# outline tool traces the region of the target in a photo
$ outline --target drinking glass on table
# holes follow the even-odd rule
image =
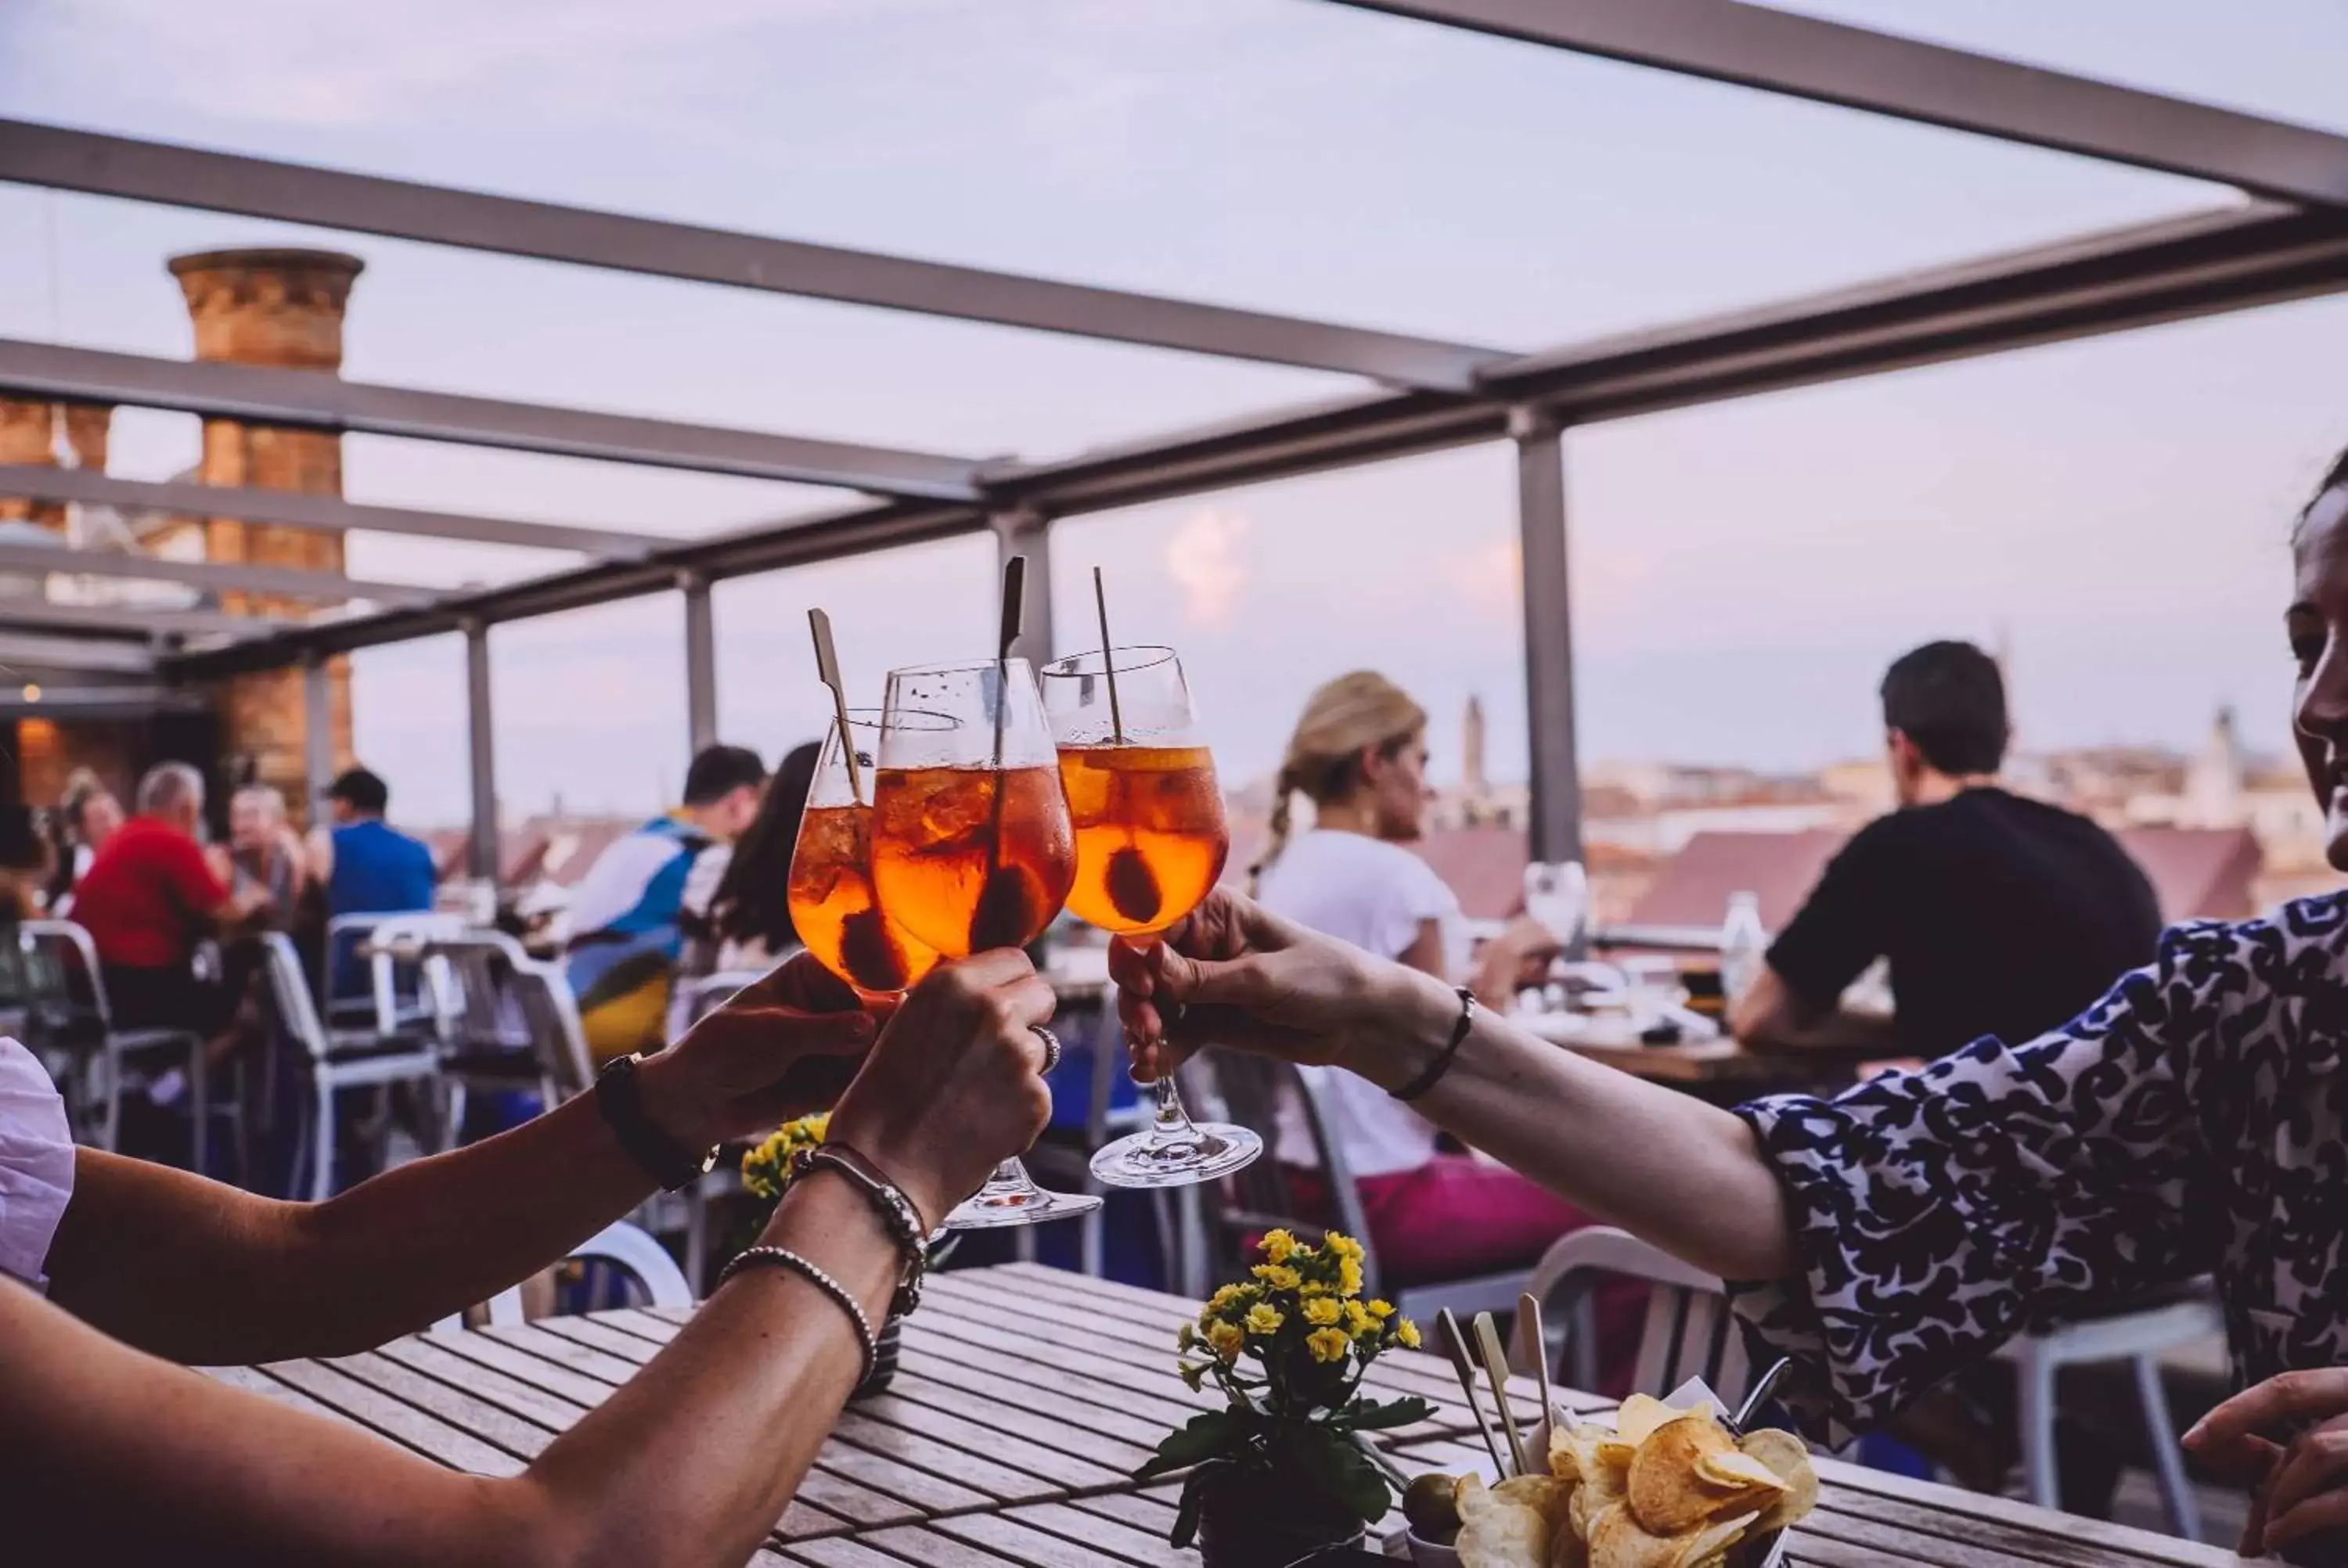
[[[1588,909],[1589,893],[1587,875],[1581,862],[1529,863],[1523,873],[1523,892],[1526,914],[1541,926],[1560,948],[1570,949],[1581,934]]]
[[[871,875],[871,804],[881,724],[879,710],[850,709],[844,732],[837,719],[829,726],[803,812],[787,882],[787,904],[794,929],[806,948],[827,968],[867,997],[898,996],[922,979],[937,962],[938,951],[888,917],[880,907]],[[951,727],[947,720],[932,720],[941,731]]]
[[[1075,850],[1051,740],[1031,669],[1023,659],[969,665],[908,668],[889,674],[880,731],[870,834],[872,883],[886,918],[949,958],[1033,943],[1059,913],[1075,876]],[[991,1228],[1079,1215],[1099,1207],[1101,1198],[1040,1190],[1016,1158],[1004,1162],[983,1189],[947,1218],[950,1229]]]
[[[1043,686],[1075,834],[1076,870],[1067,907],[1093,925],[1145,944],[1193,909],[1217,884],[1228,854],[1228,834],[1211,754],[1197,736],[1195,711],[1178,657],[1169,647],[1136,646],[1064,658],[1045,666]],[[1094,1177],[1115,1187],[1156,1188],[1199,1184],[1245,1167],[1263,1151],[1261,1137],[1240,1125],[1193,1122],[1169,1074],[1155,1081],[1152,1124],[1098,1151],[1089,1163]]]

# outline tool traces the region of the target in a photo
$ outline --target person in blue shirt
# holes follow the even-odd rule
[[[715,744],[697,753],[687,770],[683,807],[654,819],[605,848],[572,891],[565,964],[591,1052],[599,1064],[623,1054],[657,1049],[664,1043],[669,998],[682,948],[685,914],[705,915],[735,841],[757,816],[767,777],[759,754],[744,747]]]
[[[324,887],[329,917],[360,914],[399,914],[428,912],[434,906],[438,867],[425,844],[387,825],[388,786],[380,776],[363,767],[353,767],[335,778],[327,792],[332,827],[312,835],[313,874]],[[366,993],[370,981],[351,941],[333,955],[332,993],[336,998]]]

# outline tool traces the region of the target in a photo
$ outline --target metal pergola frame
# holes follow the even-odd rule
[[[502,622],[673,589],[685,603],[687,731],[696,745],[715,734],[714,580],[987,529],[1046,572],[1053,519],[1468,444],[1507,438],[1518,450],[1531,797],[1529,845],[1536,859],[1581,858],[1561,442],[1570,426],[2337,292],[2348,286],[2348,138],[1734,0],[1335,0],[1355,6],[2234,187],[2248,201],[1667,327],[1526,354],[0,119],[0,180],[614,270],[1362,376],[1370,393],[1037,464],[979,459],[345,382],[323,374],[162,359],[0,340],[0,395],[138,405],[326,431],[358,431],[831,486],[866,494],[861,503],[685,539],[51,469],[0,467],[0,495],[324,528],[361,528],[576,551],[585,562],[501,587],[438,592],[304,572],[147,561],[80,550],[0,552],[0,567],[157,578],[221,589],[374,601],[376,610],[304,623],[140,610],[138,629],[108,623],[109,611],[0,598],[0,644],[61,655],[87,647],[91,668],[180,682],[299,663],[309,671],[313,788],[324,778],[325,660],[355,650],[458,630],[467,638],[475,875],[497,874],[487,630]],[[1050,649],[1047,594],[1027,644]],[[58,628],[108,634],[74,643]]]

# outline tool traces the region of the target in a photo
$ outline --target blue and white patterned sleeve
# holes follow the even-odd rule
[[[2168,932],[2155,964],[2124,977],[2104,999],[2065,1027],[2015,1048],[1987,1037],[1918,1071],[1887,1074],[1828,1099],[1781,1095],[1739,1108],[1783,1184],[1800,1276],[1735,1290],[1756,1357],[1790,1356],[1796,1364],[1782,1388],[1788,1407],[1812,1435],[1838,1444],[1884,1419],[2025,1326],[2208,1270],[2219,1244],[2215,1225],[2189,1202],[2207,1141],[2194,1091],[2231,1015],[2258,989],[2256,954],[2282,941],[2271,926],[2197,925]]]

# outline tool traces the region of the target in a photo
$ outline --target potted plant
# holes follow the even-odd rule
[[[794,1158],[803,1151],[819,1145],[826,1137],[830,1113],[819,1112],[783,1124],[744,1155],[740,1168],[744,1187],[770,1212],[795,1176]],[[892,1316],[879,1330],[874,1371],[850,1396],[853,1399],[885,1392],[897,1368],[901,1319]],[[929,1248],[928,1260],[931,1267],[942,1263],[955,1245],[953,1236]]]
[[[1358,1391],[1365,1368],[1394,1347],[1417,1348],[1418,1330],[1384,1300],[1362,1300],[1362,1248],[1354,1240],[1331,1232],[1318,1246],[1305,1246],[1284,1230],[1264,1235],[1249,1281],[1225,1286],[1178,1335],[1180,1376],[1195,1391],[1212,1379],[1227,1408],[1200,1414],[1167,1438],[1135,1476],[1140,1481],[1188,1469],[1170,1541],[1178,1549],[1197,1541],[1207,1568],[1278,1568],[1325,1545],[1357,1542],[1391,1503],[1387,1476],[1365,1453],[1357,1434],[1424,1420],[1434,1408],[1416,1395],[1376,1401]]]

